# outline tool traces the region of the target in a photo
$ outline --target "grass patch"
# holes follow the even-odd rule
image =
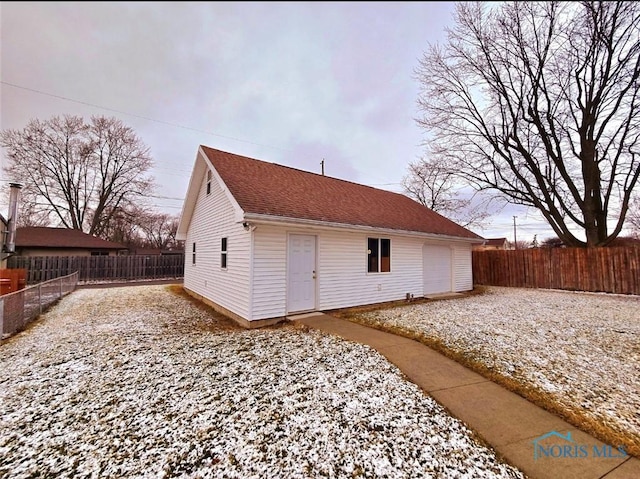
[[[200,329],[210,331],[230,331],[245,330],[237,322],[217,311],[212,307],[199,300],[187,293],[182,284],[173,284],[165,286],[165,289],[171,293],[188,301],[198,309],[206,313],[208,318],[204,321],[200,321],[195,325]]]
[[[440,353],[528,400],[538,406],[560,417],[570,424],[602,441],[615,447],[623,446],[628,454],[640,458],[640,441],[638,437],[605,424],[586,415],[580,410],[569,408],[559,403],[548,393],[527,383],[521,382],[501,374],[465,354],[446,345],[438,338],[397,326],[390,326],[368,321],[360,316],[362,313],[394,307],[386,305],[380,308],[373,307],[344,309],[331,313],[336,316],[353,322],[418,341]]]
[[[552,395],[530,384],[513,379],[498,372],[479,361],[470,357],[467,353],[461,352],[448,346],[439,338],[398,326],[382,324],[365,319],[362,315],[369,312],[390,309],[407,305],[446,300],[437,298],[433,299],[420,299],[412,302],[400,301],[336,310],[329,314],[363,325],[418,341],[463,365],[526,399],[540,407],[560,417],[572,425],[615,447],[623,446],[628,454],[640,458],[640,438],[634,435],[588,416],[583,411],[560,404]],[[473,296],[486,293],[487,288],[482,286],[476,286],[473,291],[467,292],[464,296]]]

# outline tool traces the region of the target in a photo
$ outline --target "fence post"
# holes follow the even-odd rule
[[[38,285],[38,289],[39,307],[39,312],[41,315],[43,310],[42,305],[42,283],[39,283]]]

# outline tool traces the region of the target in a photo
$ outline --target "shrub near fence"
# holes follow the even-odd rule
[[[472,251],[474,284],[483,285],[570,290],[640,295],[640,247],[630,246],[628,247],[593,248],[538,248],[522,250],[492,251]]]
[[[10,257],[7,264],[9,268],[23,268],[27,270],[27,284],[34,284],[78,271],[78,282],[123,281],[131,281],[182,278],[184,274],[184,254],[179,255],[139,255],[117,256],[35,256],[31,257],[15,256]]]

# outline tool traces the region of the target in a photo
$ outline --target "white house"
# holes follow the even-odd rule
[[[256,327],[274,323],[293,314],[384,302],[449,292],[472,290],[471,248],[473,244],[482,243],[482,238],[403,195],[200,146],[183,207],[177,238],[185,241],[185,261],[184,286],[187,291],[247,327]]]

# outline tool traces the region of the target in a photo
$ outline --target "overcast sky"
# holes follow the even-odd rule
[[[408,164],[422,156],[424,133],[415,123],[419,85],[412,74],[429,43],[442,43],[446,37],[445,27],[452,25],[453,2],[224,3],[220,2],[60,3],[0,2],[1,52],[0,129],[23,129],[31,118],[45,119],[61,114],[115,116],[134,129],[150,149],[155,162],[152,172],[158,187],[153,203],[161,211],[179,215],[199,144],[254,158],[316,172],[324,158],[326,175],[398,192]],[[513,237],[513,215],[518,215],[518,239],[544,238],[553,235],[543,222],[523,209],[508,207],[477,232],[485,237]]]

